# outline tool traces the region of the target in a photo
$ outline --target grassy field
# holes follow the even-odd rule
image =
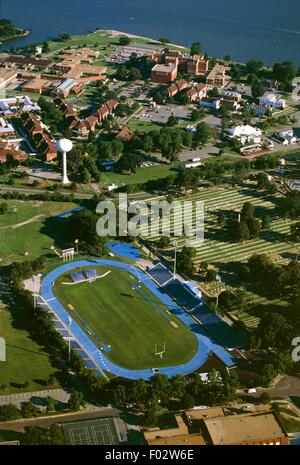
[[[55,372],[42,341],[36,342],[39,339],[31,321],[24,309],[15,306],[4,302],[4,296],[1,296],[3,300],[0,299],[0,330],[1,336],[5,338],[7,346],[7,362],[0,362],[0,395],[15,392],[40,390],[48,388],[47,381],[50,375]]]
[[[197,350],[197,341],[195,337],[173,314],[172,319],[179,326],[175,329],[166,318],[137,291],[132,289],[134,282],[129,273],[123,270],[105,267],[98,267],[100,276],[111,269],[110,275],[91,284],[83,283],[69,286],[61,283],[68,282],[69,275],[60,277],[54,287],[55,294],[65,306],[72,305],[78,313],[88,324],[104,344],[111,345],[112,351],[105,354],[114,362],[129,369],[140,369],[181,364],[190,360]],[[162,346],[166,342],[166,355],[161,359],[154,355],[155,344]],[[143,285],[143,290],[150,299],[158,305],[165,315],[167,308],[158,301]]]
[[[60,50],[67,47],[87,46],[92,47],[90,46],[100,47],[107,46],[107,50],[111,52],[118,46],[119,42],[118,37],[114,37],[102,30],[99,30],[95,32],[86,35],[82,35],[72,36],[67,42],[53,41],[49,41],[50,49],[50,54],[55,53]],[[149,44],[149,40],[147,38],[139,37],[134,37],[132,40],[132,44],[137,45],[141,45]],[[182,46],[170,45],[168,47],[173,50],[183,50]],[[163,48],[161,44],[157,42],[157,46]],[[155,44],[153,41],[151,44]]]
[[[137,168],[136,173],[130,175],[120,174],[112,172],[103,172],[101,175],[101,185],[107,185],[113,183],[117,184],[119,186],[141,184],[151,180],[164,178],[172,174],[176,174],[177,168],[179,167],[179,163],[173,163],[172,165],[168,164],[161,164],[154,166]]]
[[[130,119],[127,125],[131,131],[136,132],[142,132],[144,133],[154,131],[158,131],[163,127],[159,125],[151,122],[138,120],[133,118],[131,119]]]
[[[32,258],[49,252],[51,247],[55,242],[58,246],[64,239],[63,233],[65,227],[64,223],[52,220],[48,221],[51,217],[75,207],[76,205],[70,202],[51,202],[10,200],[4,201],[0,200],[0,203],[3,202],[7,203],[8,209],[6,213],[0,216],[0,257],[5,265],[16,260],[20,260],[24,258],[25,252],[29,252],[29,257]]]

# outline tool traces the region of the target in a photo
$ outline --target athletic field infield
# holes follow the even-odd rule
[[[97,337],[92,340],[100,347],[106,347],[105,355],[113,362],[125,368],[132,369],[145,369],[155,367],[164,367],[183,364],[191,360],[198,350],[198,342],[195,336],[175,315],[170,313],[167,307],[155,296],[136,278],[125,270],[119,268],[103,266],[96,266],[97,274],[105,277],[89,282],[73,283],[70,272],[60,276],[55,283],[53,290],[55,295],[81,327],[89,334],[90,329]],[[163,350],[165,345],[165,352],[162,358],[154,353]],[[77,268],[76,272],[83,271],[87,268]]]

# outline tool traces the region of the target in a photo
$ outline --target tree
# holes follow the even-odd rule
[[[299,222],[292,224],[290,228],[291,233],[291,237],[294,242],[300,242],[300,222]],[[1,204],[0,206],[0,213],[1,211]]]
[[[47,431],[39,427],[33,426],[25,426],[24,429],[24,435],[23,442],[27,445],[45,445],[48,443],[47,438]]]
[[[19,419],[21,416],[20,410],[13,404],[5,404],[7,405],[0,406],[0,421],[4,421],[15,420]]]
[[[263,66],[263,62],[259,60],[251,60],[247,62],[246,66],[247,72],[251,74],[255,74],[255,75],[260,71]]]
[[[251,91],[253,98],[257,99],[263,95],[264,93],[264,86],[260,83],[262,82],[254,82],[251,87]]]
[[[142,150],[147,153],[149,153],[153,150],[154,146],[153,138],[149,135],[147,135],[142,138],[141,150]]]
[[[224,214],[222,213],[218,216],[217,221],[217,223],[218,227],[223,228],[226,226],[226,218]]]
[[[198,55],[202,54],[202,47],[200,42],[198,41],[192,44],[190,52],[191,56]]]
[[[265,189],[268,183],[269,182],[268,177],[265,173],[259,173],[257,176],[257,185],[258,189]]]
[[[8,206],[7,203],[3,202],[1,203],[0,204],[0,215],[3,215],[8,210]]]
[[[177,119],[174,115],[170,115],[170,116],[167,121],[167,126],[171,126],[169,127],[176,126],[178,124],[178,120]]]
[[[148,394],[148,385],[146,381],[142,379],[140,379],[132,384],[131,391],[131,400],[137,402],[144,402],[147,400]]]
[[[171,385],[167,375],[158,373],[160,374],[155,374],[151,379],[151,390],[153,394],[157,400],[164,404],[168,402],[171,396]]]
[[[247,223],[249,230],[251,239],[254,239],[259,237],[261,232],[261,222],[256,218],[250,218]]]
[[[121,36],[119,39],[119,45],[122,46],[127,46],[131,44],[131,38],[127,36]]]
[[[273,72],[274,78],[281,82],[288,84],[290,84],[293,79],[296,75],[296,70],[292,62],[288,61],[285,61],[281,63],[275,63],[273,67]]]
[[[142,75],[141,71],[137,68],[136,67],[132,67],[129,69],[128,78],[129,80],[133,81],[137,80],[141,80],[142,79]]]
[[[241,213],[241,219],[246,222],[250,219],[252,219],[254,215],[254,207],[252,203],[250,202],[245,202],[243,205]]]
[[[197,126],[195,136],[195,143],[198,145],[200,142],[203,146],[204,145],[209,141],[212,136],[212,130],[210,126],[206,123],[202,122],[204,123],[201,123]]]
[[[250,232],[247,223],[244,221],[239,221],[241,222],[237,222],[235,232],[235,239],[237,242],[241,242],[246,241],[250,239]]]
[[[195,399],[192,395],[188,394],[186,396],[185,394],[183,401],[184,405],[184,409],[188,410],[193,408],[195,405]]]
[[[179,399],[183,398],[185,395],[187,384],[186,378],[182,375],[176,375],[171,378],[171,388],[172,396]]]
[[[92,179],[91,175],[87,168],[84,168],[81,175],[81,180],[83,184],[87,184],[91,183]]]
[[[39,409],[30,401],[26,402],[23,402],[21,406],[21,413],[24,418],[30,418],[35,417],[38,415],[39,411]]]
[[[216,281],[217,275],[217,270],[213,269],[209,269],[207,272],[206,278],[208,282],[215,281]]]
[[[177,266],[179,270],[183,273],[187,275],[192,275],[195,273],[196,267],[195,269],[194,259],[196,255],[196,249],[195,249],[191,247],[184,246],[182,250],[178,253],[177,258]]]
[[[270,229],[271,223],[271,219],[269,215],[265,215],[262,220],[261,225],[261,229],[264,231],[268,231],[266,230]]]
[[[42,44],[42,53],[49,53],[50,49],[49,43],[46,41],[45,40]]]
[[[165,37],[161,37],[159,40],[160,43],[165,46],[166,45],[171,42],[170,41],[169,39]]]
[[[191,120],[195,122],[199,121],[200,119],[204,117],[204,113],[202,109],[193,109],[191,113]]]
[[[279,208],[281,213],[283,217],[289,217],[293,219],[298,219],[300,216],[300,192],[294,191],[290,192],[289,192],[284,196],[286,197],[281,198],[279,202]]]
[[[215,87],[211,89],[208,92],[208,96],[212,98],[217,98],[219,95],[219,91],[217,87]]]
[[[122,384],[118,384],[114,390],[113,393],[113,400],[114,404],[118,407],[120,407],[126,403],[127,401],[127,395],[125,386]]]
[[[219,308],[225,313],[235,311],[238,313],[245,312],[248,306],[247,297],[245,291],[238,289],[234,291],[227,290],[222,292],[219,296]]]
[[[75,411],[79,411],[81,406],[84,405],[85,405],[84,397],[82,393],[78,391],[73,391],[68,402],[68,406],[70,410]]]
[[[263,386],[268,387],[273,380],[277,375],[278,374],[276,370],[272,364],[268,363],[266,364],[265,364],[262,370],[262,372],[261,381]]]
[[[249,280],[250,270],[248,266],[244,264],[243,263],[239,269],[238,273],[238,277],[241,282],[247,282]]]
[[[224,398],[226,402],[232,402],[236,400],[237,396],[237,391],[240,387],[240,383],[236,375],[233,374],[229,375],[227,374],[223,376],[223,380]]]
[[[180,170],[176,178],[175,183],[177,186],[184,187],[186,192],[187,189],[193,189],[198,186],[199,179],[199,175],[197,171],[198,170],[188,169],[183,169],[181,170]]]
[[[149,401],[147,405],[147,408],[144,415],[143,420],[143,425],[147,427],[152,427],[157,426],[158,420],[158,414],[157,416],[158,408],[158,403],[156,398],[154,394],[151,399]]]
[[[63,32],[59,34],[59,39],[63,42],[69,41],[71,38],[70,34],[65,32]]]
[[[264,313],[261,318],[257,333],[262,339],[263,343],[265,347],[276,347],[276,348],[285,346],[287,343],[290,344],[291,339],[289,339],[290,331],[289,325],[286,317],[278,313]]]
[[[171,242],[169,237],[165,236],[161,236],[158,243],[159,243],[159,247],[164,249],[169,247]]]
[[[48,434],[49,436],[49,440],[52,445],[64,445],[65,443],[64,437],[63,430],[61,426],[57,424],[52,424],[49,428]]]
[[[56,410],[56,400],[51,397],[52,396],[47,396],[47,413],[52,412]]]

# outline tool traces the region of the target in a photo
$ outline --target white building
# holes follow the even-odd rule
[[[228,137],[238,139],[242,144],[249,143],[260,143],[262,139],[262,132],[259,128],[253,127],[249,125],[239,125],[228,129],[227,134]]]
[[[24,112],[39,111],[41,110],[39,106],[30,99],[30,97],[26,96],[19,96],[15,97],[2,99],[0,99],[0,112],[5,114],[6,115],[12,115],[17,112],[19,111]]]
[[[4,135],[14,134],[15,132],[14,127],[3,118],[0,118],[0,137]]]
[[[297,138],[294,134],[293,130],[292,129],[290,130],[284,131],[277,133],[277,137],[279,140],[283,145],[292,145],[296,144],[299,140]]]
[[[259,104],[263,106],[275,108],[273,109],[284,109],[286,105],[286,101],[275,94],[274,93],[266,92],[259,100]]]
[[[219,98],[215,99],[207,97],[204,97],[199,103],[200,106],[205,108],[209,108],[214,110],[218,110],[220,108],[221,104],[221,99]]]
[[[242,98],[242,96],[239,92],[226,90],[224,90],[224,89],[220,91],[220,95],[224,98],[230,100],[232,100],[236,102],[240,102]]]

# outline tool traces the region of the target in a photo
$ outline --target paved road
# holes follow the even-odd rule
[[[15,421],[1,422],[0,425],[0,430],[8,431],[24,432],[24,427],[29,426],[36,426],[44,428],[49,428],[52,424],[59,423],[64,423],[73,421],[86,420],[102,417],[113,416],[117,416],[120,412],[120,410],[112,408],[106,407],[99,408],[94,408],[80,412],[41,418],[25,419]]]
[[[7,187],[0,187],[0,193],[4,193],[15,192],[22,194],[32,195],[49,193],[49,191],[42,190],[36,189],[13,188]],[[72,195],[74,198],[81,199],[90,199],[92,198],[94,194],[83,194],[70,192],[63,192],[61,193],[67,197]]]
[[[243,398],[244,396],[256,398],[260,397],[263,392],[267,392],[270,396],[275,397],[283,397],[296,396],[300,396],[300,379],[296,377],[288,376],[284,376],[277,382],[275,386],[265,389],[259,389],[256,393],[252,394],[242,394]]]

